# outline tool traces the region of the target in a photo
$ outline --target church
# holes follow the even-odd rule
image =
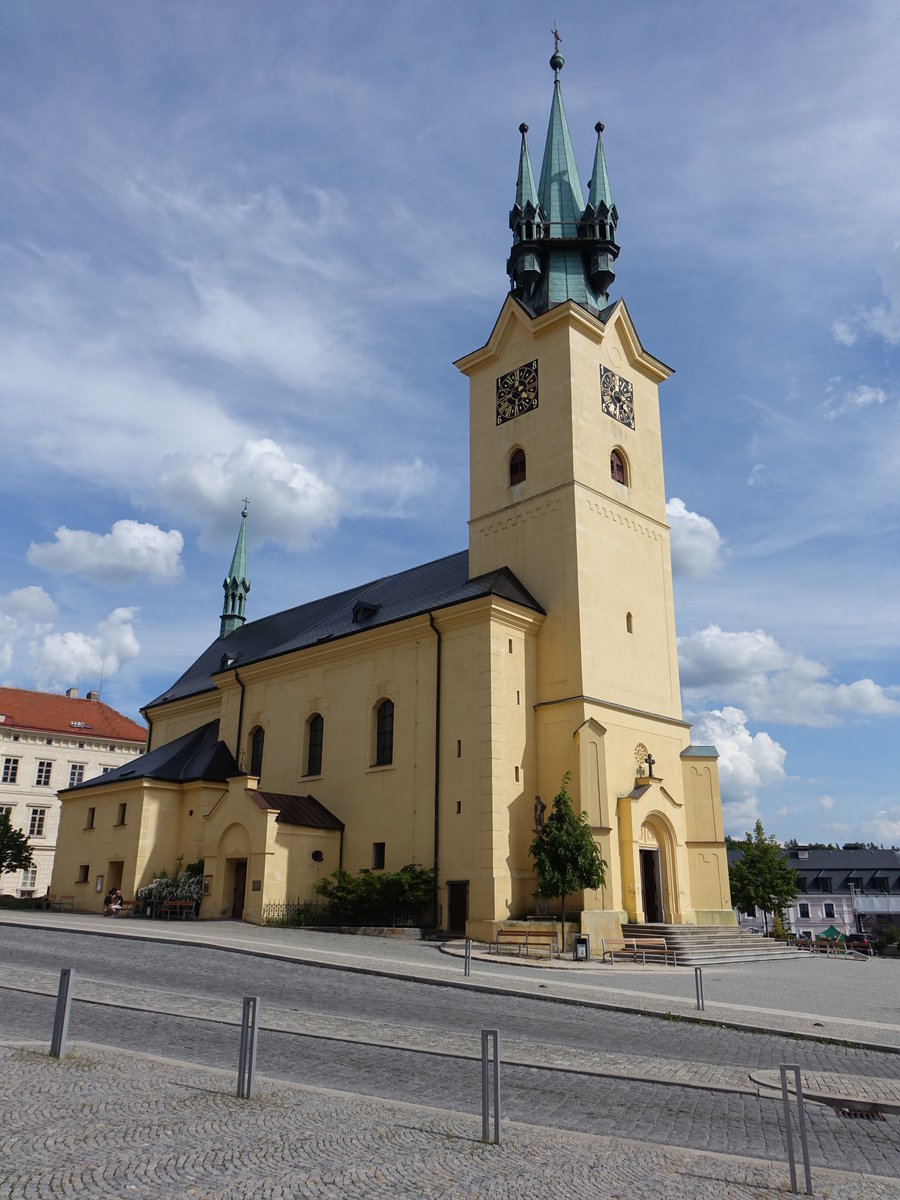
[[[268,616],[247,619],[246,505],[228,578],[219,636],[169,689],[142,709],[151,732],[145,756],[62,793],[62,818],[52,889],[63,893],[100,873],[130,896],[179,861],[203,861],[202,917],[263,921],[265,906],[311,898],[317,881],[337,869],[391,871],[411,863],[434,869],[437,928],[489,941],[499,926],[534,913],[536,881],[528,845],[567,772],[575,811],[585,812],[607,868],[604,887],[567,899],[588,934],[613,936],[624,921],[733,925],[715,748],[693,745],[681,709],[658,393],[672,370],[643,347],[623,299],[609,299],[620,246],[600,122],[587,200],[582,191],[561,93],[562,57],[556,49],[549,125],[537,180],[523,124],[508,269],[510,289],[485,344],[456,362],[470,389],[470,506],[468,550]],[[102,898],[85,888],[75,907],[100,910]]]

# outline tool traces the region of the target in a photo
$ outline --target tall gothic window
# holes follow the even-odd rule
[[[612,479],[617,482],[624,484],[628,482],[624,458],[617,450],[613,450],[610,456],[610,471]]]
[[[261,726],[257,726],[252,732],[251,736],[250,757],[250,769],[249,774],[258,777],[261,775],[264,748],[265,732]]]
[[[391,700],[387,699],[380,703],[376,711],[376,765],[387,765],[392,763],[393,755],[394,705]]]
[[[321,714],[317,713],[311,716],[307,724],[307,741],[308,745],[306,775],[320,775],[322,768],[322,761],[324,720]]]

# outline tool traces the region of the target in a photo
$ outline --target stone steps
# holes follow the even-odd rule
[[[678,964],[684,966],[751,962],[756,961],[795,961],[798,952],[792,947],[733,927],[658,924],[626,924],[622,926],[623,937],[664,937],[668,947],[676,951]]]

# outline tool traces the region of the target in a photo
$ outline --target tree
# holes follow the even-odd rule
[[[606,864],[593,837],[586,811],[579,816],[574,813],[567,787],[572,777],[568,771],[563,777],[561,789],[553,801],[552,810],[529,847],[529,854],[534,860],[538,883],[535,895],[547,899],[561,898],[562,906],[563,940],[565,937],[565,902],[567,895],[586,889],[595,889],[604,885]]]
[[[33,858],[26,834],[12,827],[9,811],[3,808],[0,812],[0,875],[9,871],[24,870],[31,866]]]
[[[797,895],[796,872],[787,866],[781,848],[774,836],[766,836],[761,821],[757,820],[753,834],[746,833],[744,841],[736,844],[735,849],[740,849],[742,857],[729,868],[731,893],[734,904],[743,912],[752,913],[758,908],[764,912],[766,932],[768,934],[768,913],[778,912],[789,904]]]

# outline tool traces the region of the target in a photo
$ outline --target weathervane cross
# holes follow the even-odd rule
[[[554,52],[558,54],[559,52],[559,44],[562,39],[555,25],[551,32],[554,37],[555,43],[555,48]]]

